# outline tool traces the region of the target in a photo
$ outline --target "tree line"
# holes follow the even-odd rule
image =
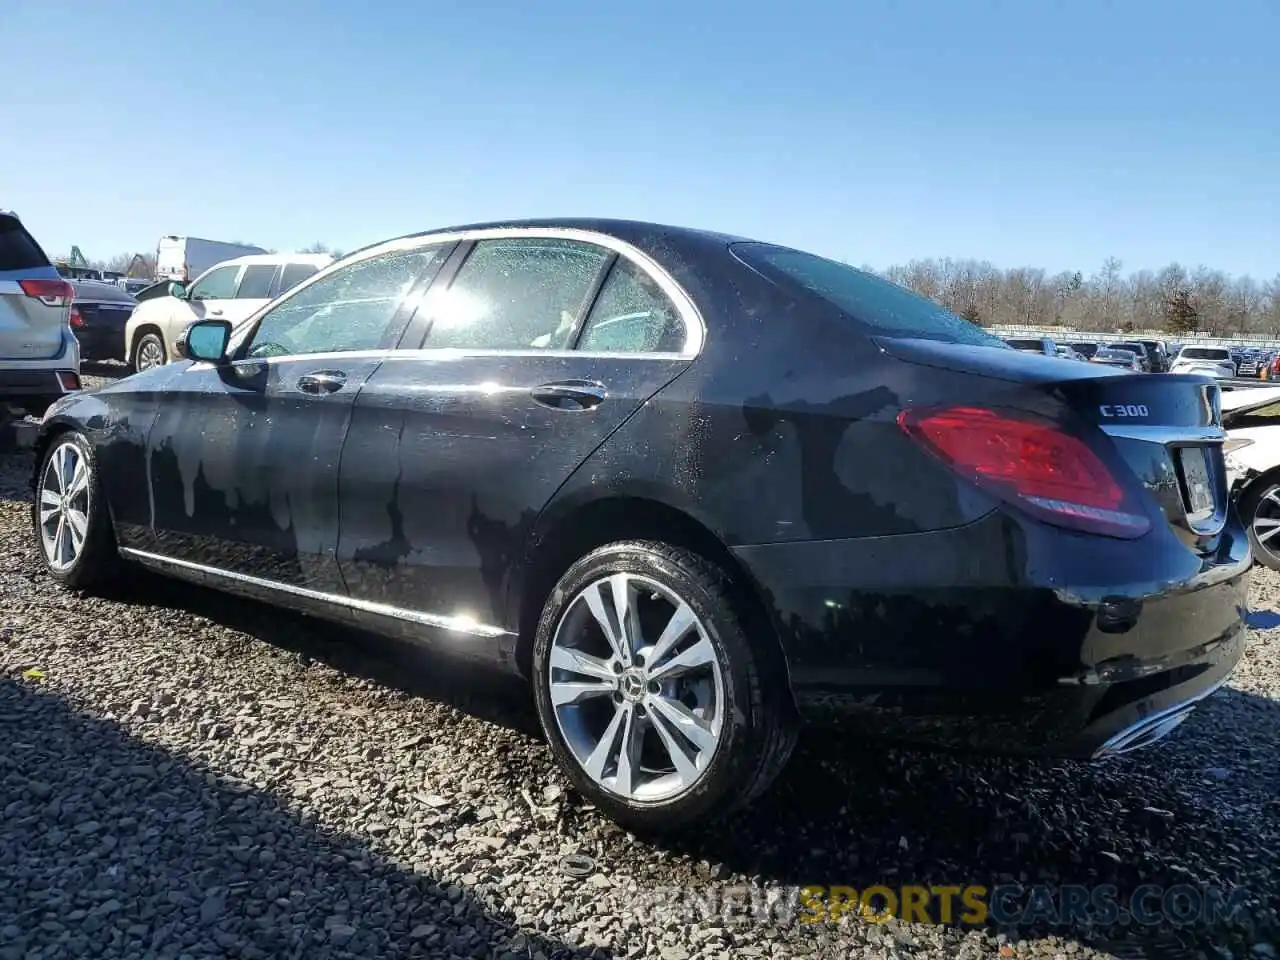
[[[1205,267],[1190,269],[1175,263],[1161,269],[1124,273],[1121,261],[1113,257],[1105,259],[1098,270],[1087,276],[1078,270],[1050,273],[1042,268],[1024,267],[1001,269],[988,262],[965,259],[924,259],[878,271],[885,277],[930,298],[967,319],[983,325],[1069,326],[1079,330],[1104,332],[1158,329],[1173,333],[1202,331],[1217,335],[1280,336],[1280,274],[1263,284],[1248,276],[1236,277]]]

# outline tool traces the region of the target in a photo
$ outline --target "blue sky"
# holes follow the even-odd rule
[[[877,268],[925,256],[976,257],[1000,264],[1091,271],[1113,254],[1130,270],[1181,261],[1269,279],[1280,271],[1280,4],[1273,0],[1116,0],[974,0],[607,3],[583,0],[492,2],[233,0],[199,6],[155,0],[5,0],[0,6],[0,207],[15,208],[52,253],[78,244],[90,258],[154,246],[160,234],[179,233],[290,248],[319,240],[346,248],[434,226],[509,216],[611,215],[696,225],[782,242]]]

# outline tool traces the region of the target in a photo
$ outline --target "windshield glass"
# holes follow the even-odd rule
[[[776,282],[796,284],[835,305],[856,321],[882,335],[925,339],[1008,348],[1003,341],[935,303],[885,279],[841,263],[797,250],[758,242],[739,242],[731,245],[732,251],[742,260]]]
[[[1229,355],[1228,351],[1224,349],[1206,348],[1184,348],[1179,355],[1179,359],[1224,361],[1229,360]]]

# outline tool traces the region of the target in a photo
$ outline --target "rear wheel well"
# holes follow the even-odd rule
[[[702,524],[677,509],[655,501],[639,498],[619,498],[593,502],[566,516],[544,534],[528,562],[520,596],[519,627],[516,662],[522,674],[531,677],[533,641],[544,605],[553,588],[570,566],[592,550],[609,543],[627,540],[657,541],[691,550],[720,567],[730,577],[732,597],[743,618],[743,630],[762,638],[762,651],[771,661],[764,668],[781,671],[777,675],[786,677],[787,666],[777,629],[751,576],[723,542]]]

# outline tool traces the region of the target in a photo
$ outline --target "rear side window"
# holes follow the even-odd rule
[[[654,280],[630,261],[620,258],[614,263],[588,318],[577,348],[582,351],[627,353],[678,352],[683,348],[685,337],[684,325],[674,305]]]
[[[269,299],[271,286],[278,268],[276,264],[256,264],[246,267],[236,293],[236,299]]]
[[[278,292],[282,293],[291,289],[317,272],[318,268],[310,264],[298,263],[290,263],[283,266]]]
[[[933,302],[887,280],[838,262],[793,249],[755,242],[739,242],[730,247],[740,259],[776,281],[795,284],[835,305],[854,320],[885,336],[929,339],[968,344],[1005,347],[1003,341]]]
[[[44,252],[20,222],[11,216],[0,215],[0,271],[23,270],[51,266]]]

